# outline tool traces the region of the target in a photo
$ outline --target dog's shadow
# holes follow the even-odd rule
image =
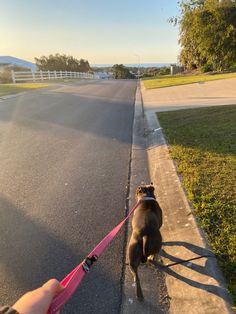
[[[216,265],[216,261],[215,257],[211,251],[207,249],[182,241],[172,241],[168,242],[163,242],[163,247],[159,255],[161,257],[169,259],[172,263],[171,263],[166,266],[160,263],[154,262],[152,264],[163,271],[167,274],[175,278],[184,282],[189,285],[198,289],[201,289],[213,294],[223,299],[228,302],[230,302],[230,298],[228,293],[226,289],[223,285],[224,280],[220,273],[214,271]],[[219,284],[219,286],[211,284],[205,284],[186,277],[171,268],[175,263],[180,264],[184,267],[188,268],[201,274],[215,279]],[[206,260],[205,265],[203,266],[197,264],[192,261],[190,262],[180,258],[174,256],[170,254],[165,251],[165,247],[170,246],[180,246],[190,251],[189,258],[198,255],[199,257],[204,256],[203,258]]]

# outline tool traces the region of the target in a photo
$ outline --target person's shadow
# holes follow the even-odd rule
[[[200,247],[193,244],[182,241],[171,241],[167,242],[163,242],[163,247],[160,253],[160,256],[169,259],[172,263],[165,265],[158,263],[154,263],[154,266],[157,267],[169,275],[184,282],[193,287],[204,290],[217,296],[223,299],[228,302],[230,302],[230,297],[227,290],[224,286],[224,280],[222,276],[219,272],[215,271],[217,264],[215,256],[211,251],[205,248]],[[171,266],[177,265],[175,264],[180,264],[185,267],[200,273],[207,276],[215,279],[219,284],[218,286],[211,284],[205,284],[186,277],[173,270]],[[181,246],[190,251],[191,252],[189,258],[190,260],[186,261],[180,258],[174,256],[166,252],[163,248],[169,246]],[[192,262],[195,258],[197,254],[200,259],[201,257],[207,260],[204,266],[197,265],[197,264]],[[190,258],[193,257],[193,259]]]

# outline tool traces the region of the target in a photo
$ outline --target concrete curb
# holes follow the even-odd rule
[[[179,178],[173,161],[170,156],[168,147],[162,132],[162,130],[154,111],[145,109],[148,126],[148,139],[149,147],[147,147],[150,176],[155,186],[158,200],[164,212],[164,224],[161,230],[164,242],[162,255],[164,264],[176,262],[201,255],[213,255],[202,232],[197,225]],[[171,299],[169,312],[175,314],[187,314],[192,313],[200,314],[231,313],[231,300],[225,285],[224,278],[218,269],[215,257],[205,257],[194,261],[176,265],[164,269],[166,273],[166,282],[168,293]]]

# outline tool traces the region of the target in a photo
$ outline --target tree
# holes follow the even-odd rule
[[[114,66],[113,64],[112,71],[115,78],[116,79],[132,79],[136,77],[131,73],[130,73],[129,69],[122,64],[115,64]]]
[[[49,57],[43,56],[39,58],[35,58],[36,64],[39,70],[62,71],[85,72],[87,72],[91,70],[90,66],[88,61],[83,59],[78,60],[72,56],[68,56],[64,54],[61,55],[57,53],[58,54],[52,55],[47,56]]]
[[[180,3],[181,9],[181,16],[179,20],[172,18],[169,21],[175,24],[179,21],[180,29],[180,35],[179,42],[182,48],[179,59],[182,64],[188,69],[192,69],[196,68],[201,69],[205,69],[220,70],[232,68],[236,65],[236,0],[224,0],[220,1],[216,0],[184,0]]]
[[[23,66],[11,65],[12,64],[5,66],[1,72],[0,70],[0,84],[3,83],[12,83],[12,78],[11,71],[29,71],[29,68],[21,67]]]

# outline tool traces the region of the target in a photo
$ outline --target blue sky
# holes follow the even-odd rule
[[[80,58],[88,59],[91,64],[96,63],[137,63],[139,54],[141,63],[157,63],[176,62],[179,51],[178,40],[178,28],[169,24],[167,20],[170,16],[179,15],[177,0],[82,0],[0,0],[0,55],[9,55],[33,61],[35,57],[57,53],[65,53]]]

